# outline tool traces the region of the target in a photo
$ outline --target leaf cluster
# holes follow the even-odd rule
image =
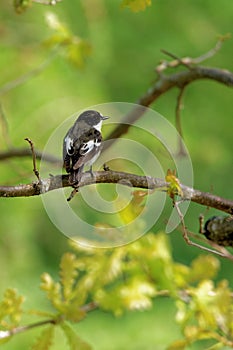
[[[45,46],[50,48],[59,47],[62,51],[63,55],[67,60],[78,68],[83,68],[85,64],[87,58],[91,53],[91,46],[88,41],[85,40],[76,35],[70,30],[66,24],[61,22],[57,16],[53,12],[48,12],[46,16],[47,23],[49,27],[54,33],[44,42]]]
[[[143,11],[149,6],[151,5],[151,0],[122,0],[121,3],[122,8],[129,8],[132,12],[136,12]],[[16,12],[16,13],[20,14],[27,10],[32,4],[32,0],[14,0],[13,3],[14,8]],[[56,2],[61,1],[63,0],[55,0],[45,1],[39,0],[41,1],[37,1],[41,4],[48,5],[56,5]]]
[[[151,5],[151,0],[123,0],[121,5],[123,6],[121,7],[126,7],[130,9],[133,12],[137,12],[144,11],[147,7]]]
[[[21,320],[22,314],[23,314],[22,305],[24,301],[24,297],[17,294],[17,290],[9,288],[5,291],[2,301],[0,303],[0,344],[4,343],[4,342],[9,340],[13,333],[12,332],[13,329],[18,326]]]
[[[119,317],[126,311],[143,311],[151,308],[152,304],[156,302],[156,297],[166,296],[172,299],[177,309],[176,320],[180,325],[183,334],[183,338],[174,342],[169,346],[169,350],[185,349],[192,343],[206,339],[211,339],[215,346],[233,346],[233,323],[232,292],[226,280],[221,281],[215,285],[213,280],[219,269],[219,260],[210,255],[203,255],[193,260],[190,266],[174,262],[172,256],[167,236],[162,233],[155,234],[150,233],[132,244],[113,249],[98,249],[82,247],[71,241],[71,246],[74,251],[64,254],[60,263],[59,279],[55,280],[50,274],[44,273],[41,277],[41,287],[54,310],[49,312],[37,311],[38,316],[45,315],[50,318],[47,322],[47,327],[43,330],[33,346],[32,350],[49,349],[53,342],[55,333],[55,327],[59,327],[64,333],[70,349],[91,349],[90,345],[80,338],[70,324],[82,321],[88,312],[97,308],[110,312]],[[2,341],[9,340],[11,335],[17,332],[17,327],[21,319],[23,298],[18,296],[14,290],[7,290],[0,305],[0,320]],[[13,332],[6,334],[9,329]]]

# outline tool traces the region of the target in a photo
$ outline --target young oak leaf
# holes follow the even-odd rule
[[[16,12],[16,13],[20,14],[26,11],[31,5],[32,1],[30,0],[14,0],[13,5]]]
[[[166,182],[170,183],[169,184],[169,186],[167,192],[169,196],[173,199],[174,199],[175,195],[177,195],[182,196],[183,194],[179,180],[176,176],[176,172],[175,170],[171,171],[169,168],[167,171],[167,174],[165,178]]]
[[[127,284],[122,287],[120,291],[120,295],[122,299],[123,305],[129,310],[144,310],[149,309],[152,305],[152,299],[156,294],[156,290],[154,284],[149,282],[146,278],[141,278],[133,277]]]
[[[47,273],[43,273],[41,277],[41,283],[40,288],[47,293],[47,297],[51,302],[55,309],[60,310],[62,304],[61,285],[53,280],[51,276]]]
[[[31,350],[49,350],[53,342],[54,332],[54,325],[50,325],[50,326],[43,330],[40,334],[38,338],[31,348]]]
[[[192,261],[191,266],[189,273],[189,275],[187,278],[187,282],[191,283],[193,282],[202,280],[207,279],[212,279],[216,276],[218,272],[220,267],[220,263],[218,259],[211,255],[201,255]]]
[[[49,27],[53,30],[53,34],[44,42],[45,45],[53,48],[59,46],[63,48],[62,53],[68,61],[75,65],[78,68],[83,68],[85,64],[87,58],[91,53],[91,45],[85,40],[72,33],[72,32],[65,23],[62,23],[56,15],[52,12],[48,12],[46,16],[46,21]]]
[[[123,0],[121,4],[122,7],[128,7],[133,12],[138,12],[143,11],[149,6],[151,6],[151,0]]]
[[[128,204],[128,199],[125,200],[125,206],[124,204],[124,200],[123,198],[120,202],[119,200],[116,205],[116,209],[119,209],[118,214],[121,220],[125,224],[131,223],[133,221],[138,217],[144,208],[145,207],[146,199],[147,194],[148,196],[148,191],[137,190],[132,192],[131,193],[131,197],[132,196],[129,203]]]
[[[66,337],[67,341],[69,345],[70,350],[91,350],[92,348],[91,346],[80,338],[73,329],[67,322],[63,322],[60,326],[62,329]]]
[[[10,288],[5,291],[3,299],[0,303],[0,325],[4,327],[4,328],[11,329],[18,325],[21,319],[22,313],[23,313],[22,308],[22,304],[24,301],[24,297],[22,296],[17,295],[16,289],[12,289]]]
[[[66,301],[70,300],[72,298],[73,294],[73,287],[75,283],[75,280],[78,274],[77,267],[77,260],[75,255],[71,253],[68,253],[64,254],[61,260],[60,267],[60,278],[61,284],[63,288],[63,296]]]

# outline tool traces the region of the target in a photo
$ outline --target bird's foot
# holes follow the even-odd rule
[[[67,199],[67,201],[70,201],[76,194],[77,193],[79,192],[79,183],[81,179],[81,175],[83,175],[79,172],[73,172],[69,174],[69,181],[68,179],[69,185],[73,187],[73,189],[70,195]]]
[[[92,165],[89,170],[87,172],[88,174],[89,172],[93,180],[94,177],[94,174],[92,170]]]
[[[78,194],[78,187],[79,186],[75,187],[74,188],[70,194],[70,195],[67,199],[67,201],[71,201],[71,200],[76,194],[77,192]]]

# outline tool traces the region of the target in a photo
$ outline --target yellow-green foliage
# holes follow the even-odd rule
[[[173,343],[168,349],[184,349],[190,344],[202,339],[214,339],[216,344],[232,345],[233,323],[232,293],[226,280],[220,281],[216,286],[212,280],[216,275],[219,268],[219,262],[215,257],[208,255],[199,256],[188,266],[174,262],[172,256],[167,236],[163,233],[156,234],[150,233],[132,244],[113,249],[97,249],[78,246],[75,242],[70,243],[75,253],[68,252],[63,255],[60,265],[59,280],[55,280],[47,273],[43,273],[41,287],[52,306],[54,311],[47,314],[50,318],[50,324],[41,334],[33,345],[33,350],[48,349],[52,343],[54,332],[54,327],[60,327],[64,333],[70,349],[90,349],[89,345],[79,337],[71,327],[70,323],[79,322],[87,315],[88,311],[97,308],[110,312],[117,316],[121,316],[125,311],[142,310],[150,309],[155,298],[162,295],[169,297],[173,300],[177,308],[176,321],[180,324],[184,338]],[[14,290],[7,290],[0,305],[1,328],[4,341],[9,339],[3,332],[17,327],[21,318],[22,311],[21,306],[23,298],[18,296]],[[43,311],[39,310],[37,315],[43,315]]]
[[[60,51],[66,59],[73,64],[78,68],[82,68],[85,64],[87,58],[91,52],[91,47],[89,43],[85,40],[73,34],[72,32],[65,23],[60,22],[59,18],[53,13],[48,12],[46,16],[47,23],[50,28],[54,33],[48,38],[44,42],[45,45],[51,48],[59,47],[61,50]]]
[[[22,13],[27,10],[28,7],[31,6],[31,0],[14,0],[13,4],[14,6],[15,11],[20,14],[21,13]]]
[[[123,0],[122,3],[122,7],[127,7],[131,9],[131,11],[136,12],[142,11],[146,9],[146,7],[147,7],[151,5],[151,0]]]

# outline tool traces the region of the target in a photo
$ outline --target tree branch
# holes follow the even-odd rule
[[[210,246],[214,248],[214,249],[203,246],[190,240],[189,235],[190,235],[201,240],[203,240],[199,237],[196,237],[196,235],[189,232],[185,224],[184,217],[179,207],[179,203],[175,201],[174,202],[174,206],[176,209],[181,222],[183,237],[185,241],[188,245],[194,246],[205,251],[207,251],[215,254],[233,261],[233,255],[228,252],[225,248],[208,239],[205,241],[204,239],[204,242],[209,244]]]
[[[171,89],[177,87],[183,90],[185,86],[197,80],[204,79],[210,79],[225,85],[229,87],[233,87],[233,73],[227,70],[223,69],[200,66],[191,66],[191,63],[198,59],[189,59],[186,65],[184,59],[181,59],[176,62],[178,62],[175,67],[180,64],[185,64],[185,70],[178,73],[167,75],[161,73],[167,66],[162,65],[162,68],[157,67],[158,78],[154,85],[136,102],[138,106],[134,108],[126,115],[121,124],[118,125],[107,138],[108,142],[106,148],[110,147],[115,140],[127,132],[131,125],[135,123],[144,113],[148,107],[162,95]],[[4,152],[0,152],[0,160],[12,157],[21,157],[30,156],[31,154],[28,149],[23,149],[19,150],[15,149]],[[0,88],[0,95],[20,84],[24,83],[29,78],[24,76],[22,78],[16,79],[16,81],[11,82]],[[42,64],[42,68],[35,69],[35,73],[34,71],[28,73],[29,76],[39,73],[47,64]],[[54,157],[49,156],[44,156],[44,159],[50,162],[57,162]],[[37,158],[41,158],[41,152],[36,151]],[[203,61],[203,57],[201,56]]]
[[[113,139],[108,146],[116,139],[127,132],[131,124],[135,123],[143,114],[147,110],[142,107],[148,107],[162,95],[171,89],[175,87],[182,88],[194,81],[202,79],[210,79],[225,85],[229,87],[233,87],[233,74],[229,71],[223,69],[206,67],[202,66],[195,66],[190,69],[186,70],[170,75],[165,75],[163,74],[159,76],[156,82],[137,102],[140,106],[136,107],[129,113],[118,127],[108,136],[108,140]]]
[[[37,67],[19,77],[14,80],[11,81],[0,87],[0,96],[3,95],[13,89],[23,84],[32,78],[38,75],[48,67],[53,60],[57,55],[57,51],[55,49],[48,57],[45,61],[44,61]]]
[[[95,172],[93,178],[88,172],[83,174],[79,187],[85,186],[98,183],[115,183],[127,186],[145,189],[156,189],[162,191],[167,191],[169,188],[169,184],[162,179],[148,176],[140,176],[124,172],[110,171],[101,171]],[[70,187],[68,175],[58,175],[54,176],[51,176],[47,179],[41,179],[41,183],[37,182],[29,184],[24,184],[13,186],[0,186],[0,197],[26,197],[38,195],[64,187]],[[209,193],[203,192],[181,184],[182,196],[182,200],[190,200],[199,204],[202,205],[214,208],[229,214],[233,214],[233,201]]]
[[[28,148],[12,148],[5,151],[1,151],[0,154],[0,161],[3,160],[5,160],[10,158],[19,157],[17,158],[30,157],[31,159],[32,155],[31,150]],[[38,150],[34,150],[37,159],[41,159],[43,156],[43,160],[44,160],[51,163],[57,164],[62,166],[62,161],[57,157],[47,154],[42,154],[44,153]]]
[[[202,79],[210,79],[225,85],[229,87],[233,87],[233,73],[222,69],[197,66],[190,69],[169,75],[160,75],[156,82],[137,102],[138,106],[132,109],[125,117],[121,124],[119,124],[107,138],[110,142],[107,143],[107,148],[118,138],[127,132],[131,125],[135,123],[144,113],[148,107],[162,95],[172,88],[177,87],[182,89],[192,82]],[[0,160],[1,160],[13,157],[24,157],[31,156],[31,153],[29,149],[11,149],[0,153]],[[48,155],[44,155],[42,159],[53,163],[60,162],[55,157]],[[42,158],[42,152],[35,150],[37,158]]]
[[[0,331],[0,339],[4,339],[16,334],[22,333],[26,331],[46,325],[51,324],[55,325],[59,323],[59,318],[50,318],[52,319],[48,319],[31,324],[23,326],[19,326],[9,330]],[[80,307],[80,310],[85,312],[89,312],[94,310],[98,308],[98,304],[95,302],[93,301]],[[62,322],[62,317],[61,320]]]
[[[32,2],[44,5],[49,5],[53,6],[62,1],[63,0],[47,0],[49,1],[43,0],[32,0]]]

